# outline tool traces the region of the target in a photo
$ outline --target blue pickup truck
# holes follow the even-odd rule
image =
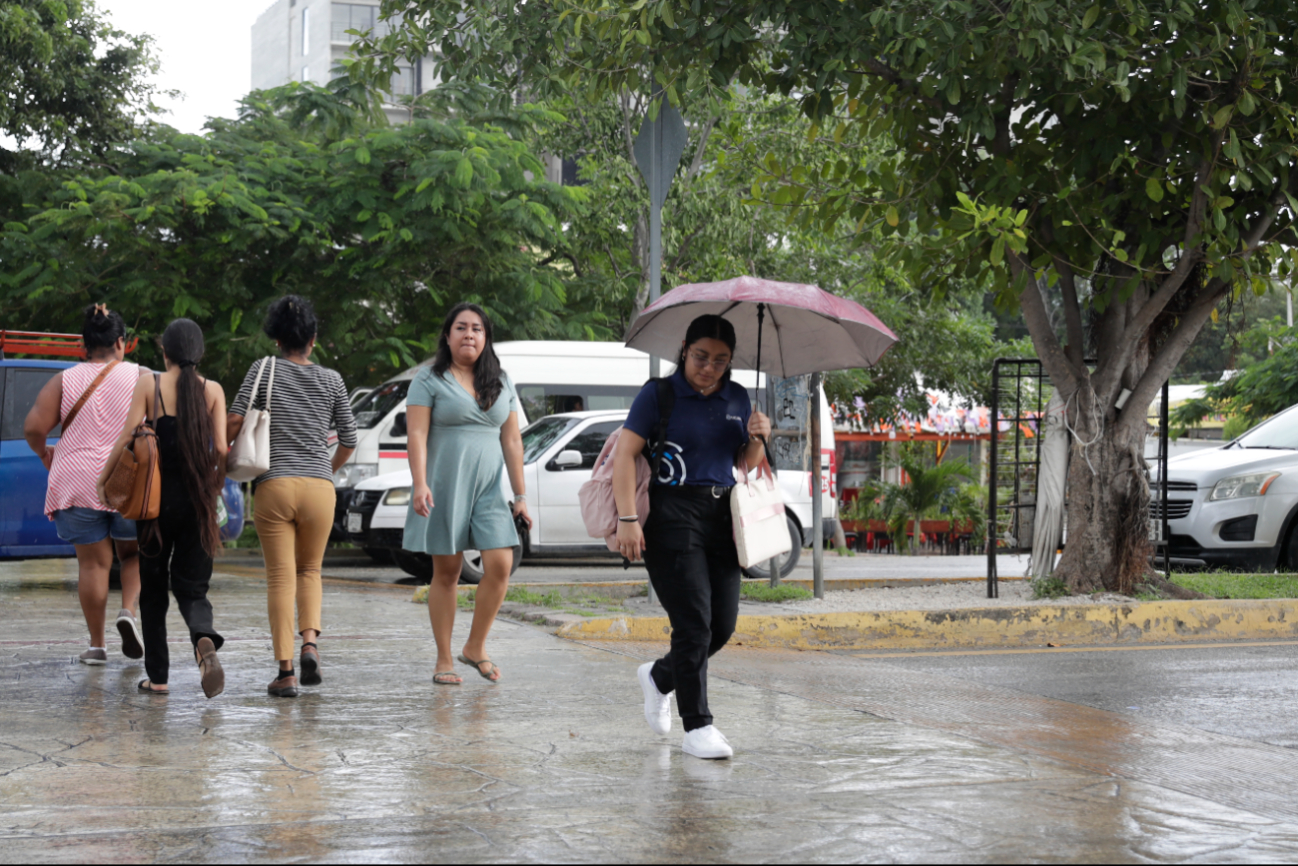
[[[23,432],[25,419],[41,389],[54,374],[73,365],[65,361],[6,359],[0,353],[0,559],[74,556],[74,548],[57,537],[54,523],[43,514],[48,475],[40,460],[27,445]],[[230,520],[221,531],[224,539],[237,538],[242,532],[245,512],[242,491],[234,482],[227,480],[223,491]],[[56,428],[49,439],[50,445],[57,442],[60,430]]]

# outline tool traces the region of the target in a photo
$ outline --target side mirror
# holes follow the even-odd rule
[[[561,469],[580,467],[584,461],[582,455],[578,450],[569,449],[561,452],[553,461],[553,465]]]
[[[389,431],[389,435],[395,437],[403,437],[407,436],[406,416],[406,412],[401,412],[396,415],[393,425]]]

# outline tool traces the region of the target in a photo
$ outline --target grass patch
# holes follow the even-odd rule
[[[1173,575],[1173,582],[1183,587],[1220,599],[1251,599],[1298,598],[1298,574],[1247,574],[1220,572],[1186,573]]]
[[[556,608],[562,605],[564,601],[563,595],[556,589],[544,594],[530,590],[522,586],[512,586],[507,589],[504,601],[551,608]]]
[[[1032,588],[1032,596],[1034,600],[1062,598],[1073,595],[1062,579],[1055,577],[1047,577],[1033,580],[1031,584]]]
[[[809,599],[814,597],[812,592],[799,586],[789,585],[783,585],[772,587],[763,582],[744,582],[741,586],[741,598],[750,601],[774,603],[788,601]]]
[[[470,587],[467,591],[461,592],[457,592],[457,608],[461,609],[470,610],[474,608],[475,604],[476,588]]]

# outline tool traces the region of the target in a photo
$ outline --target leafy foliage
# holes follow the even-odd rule
[[[373,381],[430,353],[445,308],[461,300],[479,301],[496,319],[499,337],[586,337],[607,334],[600,316],[569,304],[562,273],[544,263],[545,253],[559,245],[559,221],[579,212],[582,194],[541,180],[542,163],[521,143],[492,126],[424,116],[398,128],[372,124],[371,96],[356,100],[351,85],[336,92],[300,83],[247,97],[238,120],[214,120],[207,135],[185,135],[166,128],[110,153],[107,166],[55,183],[48,175],[26,174],[18,179],[24,211],[10,214],[0,238],[0,292],[9,326],[47,329],[53,321],[73,326],[80,306],[106,300],[145,338],[159,333],[172,316],[190,316],[204,326],[208,342],[205,370],[228,384],[256,357],[272,348],[259,329],[265,305],[287,291],[313,299],[322,320],[321,357],[354,382]]]
[[[1238,432],[1242,433],[1251,426],[1298,403],[1298,333],[1281,331],[1277,336],[1280,342],[1272,354],[1240,371],[1237,375],[1207,386],[1204,398],[1187,401],[1170,411],[1170,422],[1180,426],[1194,426],[1210,413],[1221,413],[1244,422]]]
[[[148,112],[154,110],[152,98],[156,91],[147,78],[158,69],[150,37],[128,35],[105,24],[91,0],[0,0],[0,131],[17,145],[12,150],[0,143],[0,175],[40,166],[73,165],[82,160],[103,156],[112,145],[129,139],[140,129]]]

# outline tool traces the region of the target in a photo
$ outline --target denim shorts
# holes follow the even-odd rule
[[[63,541],[76,545],[94,544],[108,537],[121,541],[135,541],[137,537],[135,522],[125,518],[119,513],[106,511],[85,507],[71,507],[54,512],[53,516],[57,534]]]

